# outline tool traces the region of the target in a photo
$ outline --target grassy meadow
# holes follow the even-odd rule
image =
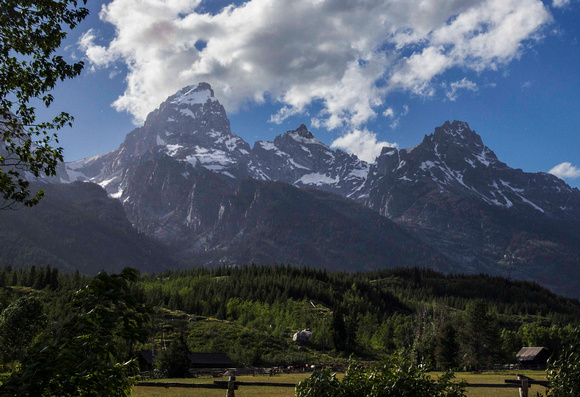
[[[132,397],[219,397],[223,397],[226,393],[225,389],[194,389],[145,387],[135,386]],[[479,374],[464,372],[456,373],[457,381],[462,380],[468,383],[476,383],[503,384],[505,379],[516,379],[516,374],[522,374],[537,380],[546,380],[545,371],[502,371],[500,372],[486,372]],[[234,393],[238,397],[269,396],[273,397],[294,397],[294,389],[289,387],[242,386]],[[241,381],[255,381],[289,383],[297,383],[308,377],[309,373],[303,374],[282,374],[271,377],[267,376],[239,376],[235,379]],[[510,389],[500,388],[467,388],[468,397],[518,397],[519,393],[517,388]],[[219,378],[170,379],[158,380],[162,382],[205,383],[211,383],[215,380],[227,380],[227,377]],[[543,393],[546,388],[534,385],[530,390],[530,396],[538,392]],[[430,374],[434,377],[440,376],[439,371]]]

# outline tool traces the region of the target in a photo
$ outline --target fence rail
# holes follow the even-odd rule
[[[234,397],[234,390],[241,386],[258,386],[281,387],[296,387],[296,384],[292,383],[264,382],[242,381],[236,381],[235,375],[230,370],[230,376],[229,380],[217,381],[217,380],[212,383],[189,383],[167,382],[139,382],[136,386],[157,387],[163,387],[167,388],[171,387],[196,388],[227,389],[226,397]],[[531,385],[548,386],[548,382],[537,380],[518,374],[517,380],[511,379],[505,379],[503,384],[473,383],[465,383],[466,388],[518,388],[520,393],[520,397],[528,397],[528,390]]]

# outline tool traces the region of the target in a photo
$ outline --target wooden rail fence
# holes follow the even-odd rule
[[[235,391],[241,386],[259,386],[282,387],[296,387],[296,384],[292,383],[266,382],[237,381],[234,372],[230,371],[229,376],[229,380],[215,381],[212,383],[189,383],[167,382],[139,382],[136,386],[157,387],[162,387],[167,388],[171,387],[190,388],[227,389],[226,397],[235,397]],[[548,381],[541,381],[517,374],[517,380],[511,379],[505,379],[503,384],[473,383],[464,384],[469,388],[519,388],[519,393],[520,397],[529,397],[529,386],[536,385],[547,387]]]

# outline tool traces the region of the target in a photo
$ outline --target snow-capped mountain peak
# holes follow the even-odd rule
[[[384,148],[372,169],[381,179],[372,181],[370,206],[376,208],[384,215],[395,218],[403,215],[415,203],[417,192],[430,192],[433,197],[441,195],[474,199],[495,207],[514,208],[520,211],[536,211],[558,217],[564,216],[562,208],[567,208],[562,203],[568,202],[567,187],[552,178],[546,177],[542,174],[527,174],[520,170],[514,170],[499,160],[493,151],[483,144],[481,137],[464,122],[458,121],[451,123],[447,121],[430,135],[426,135],[422,143],[413,148],[400,150],[388,148]],[[399,197],[395,202],[392,197]]]
[[[463,121],[447,121],[438,127],[419,144],[408,149],[384,148],[374,165],[369,164],[339,150],[333,150],[314,136],[304,124],[275,138],[272,142],[257,141],[253,148],[232,132],[225,110],[216,98],[210,85],[205,82],[182,89],[170,97],[148,116],[145,125],[129,133],[119,149],[95,158],[68,164],[65,181],[90,180],[103,186],[112,197],[128,200],[126,186],[127,168],[147,153],[166,156],[178,163],[183,175],[188,175],[187,167],[201,167],[223,176],[228,180],[250,177],[255,179],[279,181],[301,187],[312,187],[366,202],[368,206],[387,216],[395,218],[403,216],[418,195],[428,192],[434,195],[450,195],[478,200],[495,207],[522,209],[560,216],[571,211],[568,197],[570,188],[556,178],[540,174],[526,174],[519,170],[513,170],[497,159],[493,151],[483,144],[481,137]]]
[[[190,105],[202,104],[208,101],[217,101],[214,96],[214,92],[210,85],[202,82],[195,86],[188,86],[182,89],[174,95],[168,99],[171,104],[181,105],[182,104],[186,105]]]
[[[330,150],[330,148],[326,145],[320,141],[316,139],[313,135],[307,128],[304,124],[301,124],[298,129],[286,132],[285,137],[289,137],[300,144],[311,145],[319,145],[324,147]]]
[[[288,133],[294,136],[299,136],[306,139],[314,139],[314,137],[304,124],[301,124],[297,129],[292,131],[288,131]]]

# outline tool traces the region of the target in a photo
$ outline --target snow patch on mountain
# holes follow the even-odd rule
[[[265,150],[274,151],[275,154],[281,157],[290,157],[290,155],[280,150],[274,143],[270,142],[257,141],[259,142],[255,143],[260,146]]]
[[[329,149],[328,146],[313,137],[312,138],[308,138],[304,137],[297,133],[293,132],[292,132],[288,134],[290,135],[289,136],[298,142],[305,144],[310,144],[323,146],[325,149]]]
[[[359,169],[354,169],[349,172],[345,179],[362,179],[366,180],[368,176],[369,170],[368,164],[367,163],[367,167]]]
[[[122,196],[124,190],[122,188],[118,188],[120,189],[116,192],[112,194],[110,194],[110,197],[116,199],[120,199]]]
[[[115,177],[108,179],[98,183],[98,185],[99,185],[104,188],[110,184],[112,182],[118,178],[116,175]]]
[[[71,181],[86,180],[90,179],[81,171],[77,171],[77,169],[71,168],[67,163],[66,168],[66,172],[69,180],[68,181],[64,178],[60,176],[60,180],[63,184],[64,183]]]
[[[313,185],[318,186],[326,184],[335,184],[339,182],[341,178],[333,178],[325,174],[317,173],[309,173],[311,174],[306,174],[296,181],[296,183],[301,183],[305,185]]]
[[[189,155],[185,157],[185,161],[189,163],[193,166],[195,167],[197,165],[198,161],[197,157],[194,155]]]
[[[524,189],[515,188],[510,185],[509,183],[504,181],[500,179],[500,184],[501,182],[503,186],[507,187],[513,191],[517,193],[523,193],[524,191]]]
[[[481,153],[474,153],[474,155],[478,160],[479,162],[487,167],[489,167],[491,163],[491,161],[487,158],[487,154],[489,151],[490,150],[486,147],[484,147]]]
[[[230,152],[234,151],[237,147],[239,143],[240,139],[236,137],[231,137],[227,138],[222,136],[214,142],[218,143],[216,144],[225,144],[225,145]]]
[[[290,164],[291,164],[295,167],[301,169],[310,170],[310,168],[303,166],[295,162],[294,159],[290,158],[288,160]]]
[[[530,205],[535,209],[543,213],[545,213],[544,209],[543,209],[529,200],[522,196],[518,194],[516,195],[524,202]]]
[[[171,145],[166,145],[166,150],[167,154],[171,157],[174,157],[181,148],[183,148],[183,146],[178,144],[169,144]]]
[[[179,109],[179,112],[183,115],[187,117],[195,118],[195,114],[189,109],[185,108],[187,109]]]
[[[402,150],[406,151],[407,154],[409,154],[420,145],[416,145],[409,148],[403,149]]]
[[[431,168],[435,167],[435,163],[431,161],[425,161],[424,163],[423,161],[419,167],[421,170],[425,171]]]

